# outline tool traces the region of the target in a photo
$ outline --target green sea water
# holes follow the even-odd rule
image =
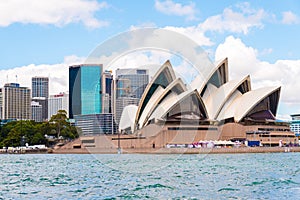
[[[207,155],[142,155],[138,154],[104,155],[60,155],[50,154],[28,155],[0,155],[0,199],[300,199],[300,153],[266,153],[264,154],[229,154]]]

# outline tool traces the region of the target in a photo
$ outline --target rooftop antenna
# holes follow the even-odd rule
[[[8,83],[8,75],[7,73],[6,80],[7,78],[6,83]]]
[[[18,83],[18,79],[17,75],[15,75],[16,79],[16,83]]]

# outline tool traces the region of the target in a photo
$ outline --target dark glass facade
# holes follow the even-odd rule
[[[117,70],[117,95],[116,93],[117,98],[122,97],[126,97],[141,98],[142,95],[145,89],[149,82],[149,77],[148,72],[147,70],[139,69],[123,69],[121,70]]]
[[[75,122],[76,127],[80,128],[81,132],[82,135],[86,135],[105,134],[116,134],[118,130],[117,131],[117,126],[115,122],[114,115],[111,113],[108,113],[104,114],[96,114],[82,115],[78,115],[74,116],[76,123]]]
[[[100,93],[101,89],[100,78],[102,71],[102,65],[90,65],[86,64],[84,65],[80,65],[70,66],[69,71],[69,94],[70,92],[69,101],[69,112],[70,118],[73,118],[74,115],[76,115],[101,114],[101,102]]]
[[[49,78],[47,77],[32,77],[32,97],[41,97],[48,98],[49,94]]]

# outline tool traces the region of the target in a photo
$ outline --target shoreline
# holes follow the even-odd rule
[[[156,148],[158,149],[152,148],[125,148],[121,149],[121,154],[230,154],[253,153],[285,153],[300,152],[300,147],[235,147],[231,148]],[[117,148],[91,148],[85,147],[87,148],[73,149],[63,149],[65,148],[53,149],[49,148],[48,150],[35,150],[16,152],[10,152],[0,151],[0,154],[118,154],[119,152]]]
[[[283,153],[300,152],[300,147],[240,147],[236,148],[171,148],[149,149],[144,148],[138,149],[121,149],[121,154],[229,154],[252,153]],[[86,148],[81,149],[57,149],[47,153],[56,154],[118,154],[118,149],[107,149],[103,148],[103,149],[97,148],[99,149],[92,148],[90,149]]]

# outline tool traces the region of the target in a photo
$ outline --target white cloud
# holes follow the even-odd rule
[[[21,23],[25,24],[29,23],[36,24],[52,24],[56,26],[61,26],[66,25],[72,23],[83,23],[87,27],[92,28],[96,28],[108,25],[108,22],[99,20],[94,16],[96,12],[104,8],[108,7],[107,3],[105,2],[100,3],[94,0],[90,1],[82,0],[53,0],[49,1],[31,0],[10,0],[1,2],[0,11],[0,26],[8,26],[14,23]]]
[[[31,77],[38,76],[44,76],[49,77],[49,81],[50,87],[49,85],[50,94],[56,94],[60,92],[68,91],[68,67],[75,64],[80,64],[84,62],[84,58],[80,58],[76,56],[66,56],[63,63],[50,65],[44,64],[38,65],[32,64],[25,66],[15,68],[6,70],[0,70],[0,88],[6,83],[14,82],[18,82],[22,86],[31,88]]]
[[[272,53],[273,51],[273,49],[271,48],[265,48],[267,49],[263,49],[260,53],[259,51],[259,55],[263,56],[264,55],[268,55]]]
[[[253,89],[266,86],[281,86],[281,97],[280,101],[284,104],[289,105],[299,106],[300,98],[298,94],[300,90],[300,60],[279,60],[274,63],[270,63],[265,61],[262,61],[257,58],[258,52],[257,50],[251,47],[247,46],[238,38],[234,38],[233,36],[228,36],[224,42],[218,46],[215,55],[215,61],[228,56],[229,61],[229,65],[230,79],[238,79],[242,78],[242,76],[250,74]]]
[[[140,50],[134,51],[117,58],[114,62],[110,63],[110,67],[106,70],[111,70],[114,72],[116,69],[121,68],[140,68],[149,69],[149,72],[150,76],[153,76],[162,64],[166,61],[172,57],[172,54],[168,52],[160,50],[159,49],[155,50],[154,49],[152,50]]]
[[[249,3],[237,4],[235,8],[239,11],[235,11],[231,8],[225,8],[222,13],[214,16],[208,17],[205,21],[194,26],[184,27],[179,27],[169,26],[165,27],[166,29],[178,32],[191,38],[201,46],[211,46],[215,43],[205,34],[210,31],[218,32],[222,32],[227,31],[233,33],[240,33],[247,34],[250,30],[250,29],[255,27],[260,28],[264,27],[262,21],[267,17],[267,13],[262,9],[255,10],[251,8]],[[271,48],[262,53],[271,53]]]
[[[145,23],[141,23],[136,25],[131,25],[129,29],[130,31],[133,30],[144,28],[155,28],[158,26],[153,22],[143,22]]]
[[[289,11],[285,11],[287,12],[282,12],[282,23],[285,24],[298,24],[299,22],[299,18],[298,20],[297,14],[296,16],[293,12]]]
[[[183,16],[187,17],[188,20],[195,20],[195,14],[196,12],[195,5],[194,3],[190,3],[187,5],[183,5],[179,3],[175,3],[171,0],[162,1],[156,0],[155,3],[155,8],[160,12],[168,15]]]
[[[199,28],[200,28],[204,31],[215,31],[219,32],[228,31],[236,33],[241,33],[246,34],[248,33],[250,28],[256,27],[258,28],[262,28],[263,26],[262,20],[267,16],[266,12],[262,9],[255,10],[250,8],[250,7],[249,3],[245,3],[243,4],[239,4],[236,6],[239,11],[235,11],[231,8],[224,8],[223,13],[218,15],[212,16],[208,18],[201,24],[199,24]]]
[[[209,37],[205,36],[205,32],[197,27],[198,26],[182,27],[178,27],[166,26],[165,29],[177,32],[182,34],[190,38],[196,42],[197,42],[198,45],[203,46],[211,46],[214,44],[210,39]]]
[[[256,57],[257,55],[257,50],[251,47],[247,47],[241,40],[232,36],[230,36],[225,39],[224,43],[218,45],[215,55],[215,61],[220,60],[226,57],[228,57],[229,61],[230,69],[229,71],[231,80],[232,79],[241,78],[241,76],[243,76],[254,73],[256,69],[256,67],[259,62]]]

